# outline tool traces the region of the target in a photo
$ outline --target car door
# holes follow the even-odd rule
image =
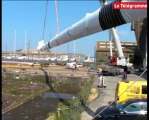
[[[122,110],[120,114],[115,117],[119,120],[146,120],[147,108],[147,103],[143,102],[139,102],[137,103],[133,103],[127,106]]]

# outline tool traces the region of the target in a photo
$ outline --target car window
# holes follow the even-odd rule
[[[147,86],[146,85],[142,85],[142,94],[147,94]]]
[[[142,110],[145,110],[146,112],[147,108],[147,103],[143,102],[139,102],[137,103],[133,103],[129,105],[123,109],[125,112],[138,112]]]
[[[125,103],[118,103],[120,104],[116,104],[116,108],[119,110],[122,110],[124,106]]]
[[[143,102],[141,105],[141,110],[147,111],[147,102]]]

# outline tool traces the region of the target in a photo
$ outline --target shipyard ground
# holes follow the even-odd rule
[[[57,72],[65,75],[74,73],[72,74],[79,76],[81,76],[87,74],[94,74],[94,84],[93,82],[92,87],[88,101],[87,105],[86,103],[86,108],[84,112],[82,112],[81,116],[81,120],[90,120],[92,119],[97,108],[98,108],[104,105],[107,105],[109,101],[113,101],[114,100],[116,85],[117,81],[121,80],[122,79],[122,75],[114,76],[105,76],[105,78],[106,88],[98,88],[97,85],[97,81],[98,83],[96,72],[90,71],[89,73],[86,68],[84,71],[84,69],[75,71],[73,70],[62,68],[58,68],[52,69],[54,68],[50,68],[48,69],[44,69],[50,71],[50,73],[54,73],[53,74]],[[146,80],[146,76],[145,78],[141,77],[140,78],[138,73],[138,75],[134,74],[128,74],[128,79],[131,80]],[[42,73],[44,72],[38,69],[40,68],[34,69],[35,68],[31,69],[26,69],[26,71],[21,71],[24,72],[35,74],[35,72],[38,73]],[[37,86],[37,84],[35,85],[33,84],[27,87],[31,87],[33,89],[34,87],[38,89],[39,89],[40,86],[44,92],[46,89],[44,85],[40,83]],[[6,70],[15,72],[23,69],[17,68],[17,70],[13,68],[7,68],[5,65]],[[2,87],[3,87],[7,84],[12,84],[10,83],[4,83],[4,80],[2,83]],[[3,97],[7,102],[6,97],[8,96]]]

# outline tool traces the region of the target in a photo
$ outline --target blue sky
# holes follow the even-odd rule
[[[14,32],[16,29],[16,49],[24,49],[25,47],[25,30],[27,33],[27,41],[31,40],[30,41],[30,47],[33,48],[37,48],[38,43],[42,38],[44,22],[45,15],[46,3],[47,1],[4,1],[6,0],[2,1],[2,50],[4,50],[13,51],[14,47]],[[68,1],[58,0],[58,9],[59,17],[60,31],[62,31],[84,17],[86,13],[90,13],[95,11],[96,10],[100,7],[100,4],[98,0],[88,1],[90,0],[74,1]],[[75,40],[75,52],[77,53],[81,53],[92,56],[94,55],[94,48],[96,44],[97,41],[108,41],[109,39],[108,31],[106,30],[86,37]],[[56,13],[54,0],[50,0],[52,1],[48,1],[47,18],[46,17],[45,36],[45,43],[49,41],[50,39],[51,38],[55,36],[57,32]],[[130,28],[130,23],[128,24],[122,25],[118,27],[117,28],[121,41],[131,42],[135,42],[136,41],[134,33]],[[73,41],[63,45],[56,47],[56,51],[59,52],[65,52],[67,53],[68,51],[72,53],[74,52],[74,43]],[[55,51],[55,47],[51,50]],[[69,45],[69,50],[68,48]]]

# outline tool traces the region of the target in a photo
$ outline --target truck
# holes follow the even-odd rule
[[[115,99],[116,103],[120,103],[125,101],[129,99],[134,99],[134,98],[138,99],[147,98],[147,82],[146,80],[138,81],[130,80],[129,82],[121,81],[118,82],[116,86],[115,95]]]
[[[109,34],[110,48],[110,56],[108,57],[109,63],[108,61],[107,66],[114,66],[112,67],[108,67],[110,68],[104,69],[102,70],[103,74],[108,75],[114,75],[118,74],[119,69],[123,69],[127,68],[127,73],[131,73],[133,65],[133,64],[129,62],[129,57],[124,57],[123,51],[122,49],[120,40],[116,30],[116,28],[112,28],[109,30]],[[111,45],[112,41],[114,44],[116,50],[117,48],[117,56],[113,55],[112,52],[112,43]]]
[[[66,67],[70,69],[73,68],[74,70],[76,63],[77,62],[68,62],[70,63],[66,63]]]
[[[113,38],[113,42],[115,47],[117,50],[117,55],[119,56],[112,56],[114,55],[110,54],[109,60],[110,58],[109,65],[123,67],[131,68],[133,65],[134,64],[129,62],[129,57],[124,57],[123,51],[121,45],[119,37],[115,28],[112,28],[108,31],[111,32]],[[110,48],[110,53],[113,53],[111,51],[113,50]],[[112,46],[111,44],[110,47]]]
[[[118,75],[122,75],[124,71],[123,69],[115,66],[103,65],[99,66],[98,64],[97,69],[97,73],[99,74],[108,75],[106,76],[110,75],[113,76]]]
[[[66,63],[66,67],[71,69],[75,69],[75,67],[78,68],[83,66],[84,65],[80,62],[76,63],[78,62],[68,62],[70,63]]]

